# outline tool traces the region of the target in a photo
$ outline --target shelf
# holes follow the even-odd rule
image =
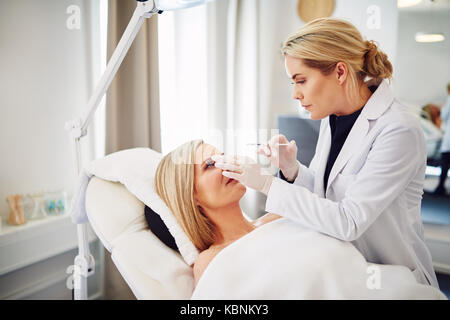
[[[5,238],[12,234],[23,234],[23,232],[28,232],[28,230],[32,230],[46,224],[53,223],[57,221],[63,219],[61,220],[67,219],[68,215],[66,214],[61,214],[63,215],[48,216],[45,218],[27,221],[25,224],[17,226],[15,225],[11,225],[5,220],[2,221],[2,227],[0,230],[0,242],[1,244],[1,239]]]
[[[26,224],[18,226],[8,225],[7,221],[3,221],[0,233],[0,276],[7,273],[70,250],[78,246],[77,231],[76,225],[72,223],[70,215],[64,213],[63,215],[51,216],[38,220],[30,220]],[[98,239],[89,225],[89,241],[91,242]]]

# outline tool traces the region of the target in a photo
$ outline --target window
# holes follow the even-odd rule
[[[99,11],[99,35],[100,43],[98,53],[100,57],[96,58],[94,64],[98,64],[94,67],[93,78],[95,86],[106,69],[107,61],[107,36],[108,14],[108,0],[101,0],[98,2],[93,2],[93,6],[98,6]],[[105,101],[106,94],[101,101],[94,117],[94,133],[95,139],[94,143],[95,155],[95,159],[105,156],[105,141],[106,129],[105,122],[106,120]]]
[[[206,44],[206,6],[200,6],[178,11],[168,11],[158,16],[159,60],[161,134],[161,146],[163,155],[188,140],[204,138],[208,126],[207,85],[206,67],[207,63]]]

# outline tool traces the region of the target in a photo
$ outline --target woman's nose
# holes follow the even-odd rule
[[[303,100],[303,96],[299,90],[294,88],[293,91],[293,99],[298,100]]]

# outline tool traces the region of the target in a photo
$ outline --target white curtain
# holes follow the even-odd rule
[[[282,39],[285,35],[282,31],[287,27],[282,23],[283,17],[278,8],[278,1],[270,0],[216,0],[206,5],[173,12],[164,12],[159,18],[160,101],[161,105],[161,128],[162,152],[167,153],[188,140],[201,138],[226,153],[233,154],[247,155],[256,159],[256,148],[247,146],[246,143],[266,142],[272,135],[277,134],[276,115],[287,110],[295,112],[290,102],[283,108],[283,104],[278,103],[281,94],[285,102],[289,97],[289,81],[284,78],[281,87],[279,79],[285,77],[283,61],[280,51]],[[260,216],[264,211],[264,196],[249,188],[241,203],[243,210],[251,217]],[[260,163],[266,167],[268,162],[260,158]],[[283,92],[278,94],[280,86]]]

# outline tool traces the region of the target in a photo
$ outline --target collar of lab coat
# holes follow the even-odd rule
[[[368,100],[357,120],[355,122],[333,166],[329,176],[326,192],[327,196],[329,188],[338,174],[348,161],[355,150],[358,150],[359,146],[368,132],[369,128],[369,120],[376,120],[390,107],[393,100],[393,94],[389,86],[385,80],[378,81],[374,80],[370,80],[367,84],[369,86],[378,85],[378,87]],[[326,138],[324,142],[324,147],[320,165],[322,176],[321,182],[323,180],[323,176],[326,165],[331,144],[331,136],[328,117],[323,120],[326,120],[328,128],[325,130]]]
[[[376,90],[371,96],[364,107],[361,113],[359,118],[364,118],[368,120],[374,120],[380,117],[390,106],[394,98],[391,90],[389,86],[385,80],[378,80],[372,79],[366,83],[369,87],[375,85],[379,87]]]

